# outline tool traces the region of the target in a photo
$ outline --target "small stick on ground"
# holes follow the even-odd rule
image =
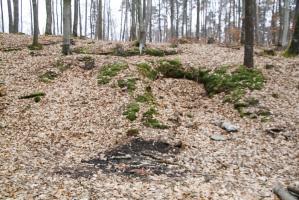
[[[279,198],[281,200],[298,200],[297,198],[289,193],[288,190],[285,189],[281,183],[277,183],[274,187],[273,190],[274,194],[276,194]]]

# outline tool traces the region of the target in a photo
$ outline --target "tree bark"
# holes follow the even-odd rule
[[[38,9],[37,2],[36,0],[32,0],[33,11],[34,23],[34,27],[33,42],[32,46],[38,46],[38,33],[39,35],[38,29],[39,31],[38,24]]]
[[[287,47],[288,43],[288,39],[289,25],[290,15],[289,0],[284,0],[284,17],[283,28],[282,41],[282,45],[283,47]]]
[[[65,55],[69,55],[70,53],[70,43],[71,25],[71,0],[63,0],[63,40],[62,53]]]
[[[14,20],[13,31],[14,33],[18,33],[19,31],[18,26],[19,28],[19,1],[17,0],[13,0],[14,6],[14,18],[13,22]]]
[[[11,0],[7,0],[8,11],[9,23],[9,33],[13,33],[14,32],[13,29],[14,29],[13,20],[12,13]]]
[[[296,6],[295,23],[295,27],[292,39],[289,47],[287,51],[287,54],[292,55],[299,55],[299,0],[297,0],[296,2]]]
[[[52,4],[51,0],[46,0],[46,13],[47,17],[46,22],[46,27],[45,34],[48,35],[52,35]]]
[[[197,15],[196,20],[197,18],[196,23],[196,38],[199,39],[200,35],[200,0],[197,0]],[[219,24],[220,26],[220,23]]]
[[[3,10],[3,6],[2,1],[0,1],[1,11],[1,16],[2,28],[2,32],[5,32],[4,27],[4,21]]]
[[[102,40],[103,38],[103,17],[102,8],[103,10],[102,4],[102,0],[99,0],[98,3],[99,3],[98,8],[97,22],[96,25],[97,23],[96,28],[96,37],[98,40]]]
[[[244,57],[244,66],[245,66],[249,68],[253,68],[254,66],[253,54],[254,46],[254,24],[253,22],[254,18],[253,14],[256,13],[252,11],[254,11],[253,5],[255,3],[251,0],[245,0],[245,38]]]
[[[174,17],[175,13],[174,12],[174,0],[170,0],[170,9],[171,13],[170,17],[171,23],[171,38],[174,38],[175,36],[175,32]]]
[[[131,5],[131,25],[130,36],[130,40],[133,41],[137,39],[136,32],[136,0],[132,0]]]
[[[78,15],[79,7],[78,0],[74,0],[74,14],[73,29],[73,36],[76,37],[78,36]]]

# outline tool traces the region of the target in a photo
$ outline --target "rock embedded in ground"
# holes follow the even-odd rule
[[[221,128],[227,131],[228,132],[237,132],[239,129],[239,127],[231,123],[226,121],[225,123],[224,121],[221,125]]]
[[[211,139],[215,141],[226,141],[227,139],[223,136],[219,134],[215,134],[209,137],[211,138]]]

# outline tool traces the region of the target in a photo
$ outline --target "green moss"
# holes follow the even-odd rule
[[[146,63],[138,63],[137,66],[139,73],[140,73],[144,76],[150,79],[151,80],[156,80],[158,75],[158,72],[151,67],[150,64]]]
[[[125,69],[129,66],[125,63],[117,62],[110,64],[103,66],[103,67],[100,71],[97,78],[98,80],[98,84],[105,84],[109,83],[111,79],[117,75],[120,71]]]
[[[153,107],[148,110],[148,111],[143,114],[143,116],[142,120],[144,125],[148,127],[159,129],[165,129],[169,128],[168,126],[163,124],[158,120],[154,118],[154,115],[158,113],[157,112]]]
[[[30,45],[29,44],[28,49],[33,50],[42,50],[43,48],[42,44],[40,44],[32,45],[34,44]]]
[[[90,50],[86,47],[75,47],[72,51],[73,53],[80,54],[91,54]]]
[[[48,71],[43,74],[39,76],[40,81],[47,83],[52,81],[59,75],[55,72],[52,71]]]
[[[140,108],[138,103],[132,103],[128,105],[125,112],[122,114],[128,119],[131,121],[133,121],[137,119],[137,113],[139,112]]]
[[[59,59],[52,65],[60,71],[60,72],[64,72],[65,71],[71,67],[71,64],[63,63],[65,62],[61,59]]]
[[[137,102],[144,103],[153,104],[155,101],[155,99],[152,93],[151,87],[147,86],[149,87],[146,87],[145,93],[142,95],[138,95],[136,99]]]
[[[163,50],[154,48],[146,48],[144,52],[146,54],[152,56],[162,57],[165,56],[165,52]]]
[[[114,48],[113,53],[113,55],[117,56],[126,57],[135,56],[140,55],[139,49],[134,47],[135,48],[125,49],[123,47],[117,46],[118,47]]]
[[[158,65],[157,71],[161,73],[165,78],[185,78],[186,76],[185,70],[182,67],[182,65],[180,61],[178,60],[163,60],[159,62],[159,67]]]
[[[34,96],[34,101],[37,103],[41,101],[41,97],[40,96],[36,96],[35,98]]]
[[[277,55],[276,54],[275,50],[271,49],[264,49],[263,51],[263,55],[273,56]]]
[[[118,80],[118,86],[121,88],[127,88],[128,91],[131,92],[135,90],[136,88],[136,80],[135,78],[132,78],[124,80],[122,79],[123,80]]]

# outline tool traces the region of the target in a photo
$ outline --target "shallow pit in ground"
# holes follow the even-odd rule
[[[153,140],[145,140],[141,138],[135,138],[127,143],[118,146],[114,148],[103,153],[100,153],[97,158],[81,161],[85,163],[91,164],[100,169],[105,173],[115,173],[120,175],[133,176],[137,176],[142,177],[152,175],[165,175],[169,177],[175,177],[182,176],[186,171],[184,167],[176,163],[176,155],[180,153],[181,144],[173,145],[166,142]]]

